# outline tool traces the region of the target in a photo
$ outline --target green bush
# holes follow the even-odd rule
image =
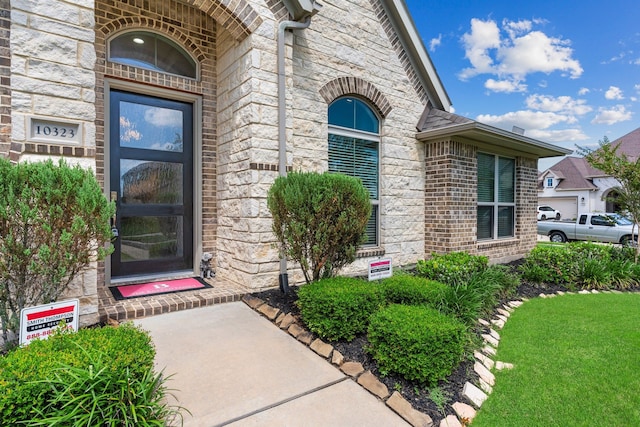
[[[358,334],[366,332],[371,314],[377,311],[384,304],[384,297],[379,285],[352,278],[338,277],[319,281],[300,287],[298,291],[298,304],[302,319],[310,330],[325,339],[333,341],[341,339],[352,340]]]
[[[109,417],[132,416],[132,411],[144,411],[145,399],[152,400],[157,398],[149,391],[126,389],[132,385],[148,384],[153,378],[152,372],[155,352],[148,334],[131,325],[123,325],[116,328],[107,327],[103,328],[81,329],[75,333],[56,333],[45,340],[37,340],[24,347],[17,348],[0,358],[0,418],[4,425],[18,425],[37,418],[44,419],[55,414],[60,408],[62,396],[77,396],[76,403],[87,402],[97,399],[103,402],[106,397],[118,399],[125,392],[130,400],[122,403],[116,413],[109,414]],[[81,414],[79,407],[65,406],[66,410]],[[87,425],[91,424],[69,422],[61,425]],[[141,394],[133,399],[133,392]],[[105,421],[110,419],[102,412]],[[130,405],[124,410],[123,405]],[[108,425],[123,425],[118,423]]]
[[[559,246],[538,246],[532,250],[519,270],[523,279],[537,283],[547,283],[563,285],[570,289],[626,289],[640,282],[640,277],[637,273],[640,269],[633,261],[634,257],[634,249],[586,242],[576,242]]]
[[[380,284],[385,300],[389,304],[422,305],[438,306],[448,286],[441,283],[423,278],[406,274],[399,274],[383,280]]]
[[[467,332],[465,326],[460,322],[426,306],[391,305],[372,315],[368,332],[371,354],[378,364],[382,374],[397,373],[407,379],[434,386],[438,381],[447,377],[462,359]]]
[[[328,173],[321,174],[315,173],[292,172],[287,177],[278,177],[268,193],[267,205],[273,217],[273,230],[279,243],[281,253],[299,263],[301,267],[307,283],[334,276],[342,267],[354,261],[357,248],[366,238],[365,229],[371,214],[371,206],[368,192],[359,179],[340,174]]]
[[[55,166],[53,162],[12,164],[0,158],[0,320],[5,343],[9,342],[9,332],[13,332],[15,343],[19,338],[19,315],[22,308],[55,301],[65,291],[72,280],[93,261],[104,259],[110,252],[111,247],[105,245],[111,238],[110,220],[116,208],[106,200],[92,172],[78,166],[72,167],[61,161]]]
[[[434,253],[430,259],[426,260],[419,260],[416,267],[418,274],[426,278],[450,285],[462,283],[466,281],[474,274],[482,271],[486,269],[488,265],[488,258],[484,256],[472,255],[465,252],[453,252],[445,254],[438,254]]]

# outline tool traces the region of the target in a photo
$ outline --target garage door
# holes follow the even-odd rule
[[[538,199],[538,205],[546,205],[550,206],[555,209],[560,211],[563,219],[573,219],[577,218],[578,208],[578,204],[577,197],[567,197],[563,198],[553,197],[548,197],[544,198],[542,197]]]

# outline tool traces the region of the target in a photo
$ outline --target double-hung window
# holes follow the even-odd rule
[[[379,242],[379,148],[380,139],[379,132],[380,121],[371,108],[364,102],[359,99],[351,97],[344,97],[336,100],[329,106],[328,113],[329,134],[328,139],[328,162],[329,171],[360,178],[364,186],[369,191],[372,207],[372,213],[367,224],[365,246],[377,246]]]
[[[511,237],[515,235],[515,159],[484,153],[478,153],[477,157],[478,169],[478,185],[477,196],[478,200],[477,215],[477,230],[478,240],[495,239]]]

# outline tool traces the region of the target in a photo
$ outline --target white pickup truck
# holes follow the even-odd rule
[[[630,220],[618,214],[612,213],[588,213],[580,215],[578,219],[574,221],[538,221],[538,234],[548,236],[552,242],[565,242],[575,240],[617,243],[628,245],[637,240],[638,230]]]

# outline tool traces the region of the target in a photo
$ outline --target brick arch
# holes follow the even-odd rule
[[[262,24],[262,19],[252,6],[245,0],[237,0],[233,1],[225,0],[183,0],[184,3],[191,5],[200,10],[211,17],[226,28],[234,38],[240,41],[244,39]]]
[[[186,34],[167,23],[138,16],[124,17],[110,22],[98,29],[103,33],[105,40],[118,32],[129,28],[138,30],[142,29],[147,30],[154,30],[159,33],[169,36],[171,38],[190,53],[199,64],[207,57],[198,46],[193,43]]]
[[[370,101],[376,109],[379,114],[384,118],[389,114],[392,109],[391,105],[387,98],[371,83],[358,77],[340,77],[329,82],[322,87],[319,92],[327,104],[342,96],[355,94],[363,97]]]

